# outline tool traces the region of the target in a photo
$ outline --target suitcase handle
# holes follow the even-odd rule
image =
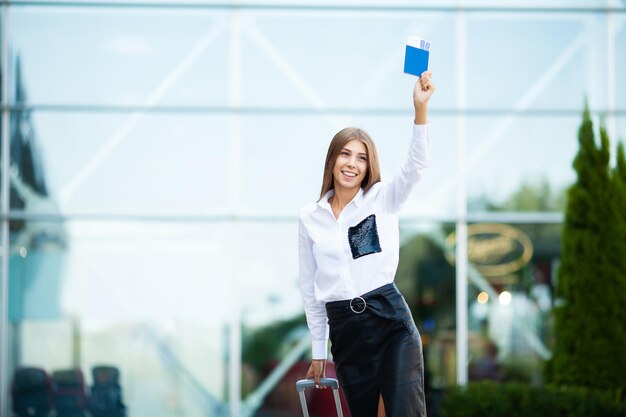
[[[303,391],[308,388],[312,388],[316,385],[313,379],[303,379],[296,382],[296,388],[299,392]],[[331,378],[319,378],[320,386],[328,386],[335,390],[339,388],[339,385],[337,379]]]
[[[332,388],[338,417],[343,417],[343,411],[342,413],[340,398],[338,388],[339,390],[339,384],[337,379],[331,378],[320,378],[319,383],[320,386],[328,386]],[[311,388],[315,386],[315,381],[311,379],[304,379],[296,382],[296,388],[299,394],[301,404],[304,417],[309,417],[309,414],[307,408],[304,391],[307,388]]]

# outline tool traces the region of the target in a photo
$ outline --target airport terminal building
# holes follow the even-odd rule
[[[75,407],[96,408],[104,386],[114,386],[118,410],[129,417],[298,416],[300,406],[293,384],[307,372],[311,343],[298,285],[297,218],[300,207],[318,200],[326,151],[332,135],[345,126],[360,126],[373,136],[380,156],[383,182],[395,175],[408,150],[412,120],[411,94],[415,77],[402,73],[406,39],[414,34],[431,41],[429,68],[438,87],[429,107],[431,164],[400,213],[400,260],[395,281],[406,298],[422,336],[429,410],[436,415],[438,401],[448,388],[478,380],[514,381],[541,386],[543,362],[551,356],[554,340],[551,311],[559,261],[566,188],[576,179],[572,163],[578,149],[577,133],[586,101],[595,124],[606,126],[613,147],[626,137],[626,7],[624,0],[514,1],[426,1],[325,1],[99,0],[9,0],[2,3],[0,198],[1,221],[0,318],[0,415],[19,415],[20,391],[29,384],[42,386],[51,410],[63,402],[45,386],[66,387]]]

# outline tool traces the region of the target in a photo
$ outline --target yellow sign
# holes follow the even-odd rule
[[[526,265],[532,257],[533,251],[532,243],[529,237],[519,229],[509,225],[484,223],[486,224],[473,224],[468,226],[468,259],[478,270],[483,276],[492,277],[500,276],[516,272]],[[446,257],[451,264],[456,263],[455,256],[456,235],[453,231],[446,239]]]

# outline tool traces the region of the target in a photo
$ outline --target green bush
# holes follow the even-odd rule
[[[579,133],[579,150],[574,163],[577,176],[576,182],[569,188],[562,239],[561,262],[558,275],[557,296],[558,302],[554,312],[556,338],[552,358],[547,365],[545,375],[548,382],[555,385],[585,386],[590,388],[626,390],[626,283],[626,163],[623,146],[619,144],[615,167],[611,168],[610,143],[605,128],[600,128],[600,142],[596,141],[589,111],[586,107]]]
[[[441,417],[626,417],[626,403],[617,392],[594,390],[583,388],[532,387],[519,384],[498,384],[491,382],[482,382],[454,389],[444,397],[442,407]]]

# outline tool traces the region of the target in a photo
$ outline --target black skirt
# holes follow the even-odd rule
[[[346,398],[352,417],[377,417],[379,395],[382,395],[387,417],[425,417],[426,413],[423,382],[423,356],[420,336],[404,298],[399,292],[394,283],[383,286],[354,299],[325,303],[330,329],[331,350],[339,381]]]

